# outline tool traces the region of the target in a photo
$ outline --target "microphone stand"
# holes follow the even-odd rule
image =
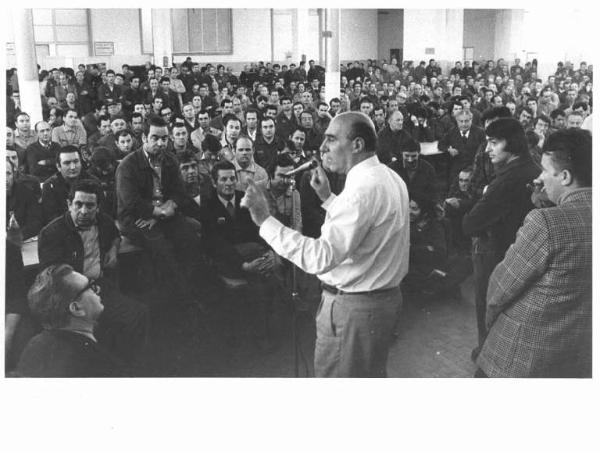
[[[300,346],[298,340],[297,324],[298,318],[297,307],[301,302],[300,296],[298,291],[297,272],[297,267],[291,262],[291,294],[292,316],[292,341],[294,352],[294,369],[295,377],[299,377],[299,350]],[[289,184],[289,188],[291,195],[291,212],[290,225],[292,229],[296,229],[295,220],[296,205],[294,193],[296,182],[294,177],[291,177]]]

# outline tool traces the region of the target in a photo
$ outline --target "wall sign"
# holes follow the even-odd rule
[[[114,42],[94,42],[94,54],[97,56],[110,56],[114,55]]]

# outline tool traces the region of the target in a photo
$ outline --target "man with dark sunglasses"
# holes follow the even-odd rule
[[[100,287],[67,264],[49,266],[39,273],[28,294],[28,302],[32,313],[44,327],[44,331],[31,339],[23,352],[14,375],[24,377],[111,377],[121,375],[123,369],[121,363],[101,346],[95,336],[95,327],[104,310],[103,300],[100,296]]]
[[[66,263],[89,279],[100,283],[104,290],[104,312],[99,320],[97,335],[101,344],[120,358],[131,363],[139,353],[146,340],[148,325],[148,311],[145,306],[125,296],[117,288],[116,279],[117,256],[120,243],[120,235],[112,218],[98,209],[98,201],[101,188],[94,180],[79,180],[71,188],[68,200],[68,211],[43,228],[39,235],[38,252],[41,268],[56,264]]]

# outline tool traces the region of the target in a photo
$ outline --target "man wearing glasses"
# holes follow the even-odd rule
[[[28,294],[29,305],[32,313],[44,327],[43,332],[32,338],[24,350],[16,370],[16,375],[24,377],[108,377],[120,375],[121,367],[120,362],[102,348],[95,336],[95,326],[104,309],[98,286],[66,264],[49,266],[39,273]]]
[[[112,218],[98,209],[98,200],[101,189],[96,181],[83,179],[76,182],[71,188],[68,199],[68,211],[43,228],[39,235],[38,252],[41,268],[66,263],[89,280],[97,282],[103,286],[105,310],[99,320],[97,335],[100,343],[124,361],[132,362],[143,347],[146,340],[148,325],[148,315],[146,307],[128,298],[119,292],[116,285],[116,275],[117,258],[120,242],[120,236]]]

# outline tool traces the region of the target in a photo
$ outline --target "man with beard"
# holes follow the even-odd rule
[[[426,161],[419,158],[420,154],[420,146],[416,141],[407,142],[401,150],[402,160],[398,160],[393,162],[389,165],[392,170],[396,171],[404,181],[410,194],[415,192],[426,194],[431,200],[437,200],[436,187],[435,189],[436,174],[433,166]]]

